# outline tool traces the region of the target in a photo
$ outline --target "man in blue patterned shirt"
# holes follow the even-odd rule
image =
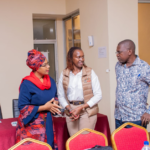
[[[129,40],[124,40],[119,43],[117,47],[116,55],[118,59],[118,61],[115,68],[116,74],[117,85],[116,92],[115,114],[116,128],[117,128],[126,122],[129,122],[146,127],[147,124],[150,120],[150,107],[148,110],[147,107],[147,101],[150,82],[150,67],[146,62],[142,60],[136,55],[135,54],[135,45],[133,41]]]

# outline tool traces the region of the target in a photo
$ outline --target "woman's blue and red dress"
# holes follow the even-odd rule
[[[51,112],[47,111],[39,112],[38,111],[39,106],[43,105],[49,101],[53,98],[57,99],[57,90],[55,81],[50,77],[51,87],[48,89],[46,89],[42,90],[30,81],[28,80],[24,80],[21,85],[20,88],[19,100],[18,105],[20,112],[20,114],[18,118],[18,125],[16,133],[16,142],[18,142],[25,138],[31,138],[36,139],[41,141],[46,142],[55,150],[59,149],[57,147],[56,137],[54,128],[53,123]]]

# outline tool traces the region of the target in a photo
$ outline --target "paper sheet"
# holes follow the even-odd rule
[[[107,47],[99,47],[98,50],[98,57],[101,58],[106,58],[107,57],[106,48]]]

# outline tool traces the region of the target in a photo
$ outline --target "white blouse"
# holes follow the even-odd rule
[[[70,71],[69,79],[69,83],[67,93],[67,97],[69,101],[84,101],[83,91],[82,84],[82,69],[80,72],[75,75],[71,72]],[[93,70],[91,72],[91,78],[93,93],[94,96],[86,103],[91,107],[98,103],[101,99],[102,98],[102,94],[100,84],[97,76]],[[63,108],[64,108],[68,105],[67,101],[65,97],[65,94],[63,86],[63,81],[62,83],[63,77],[63,73],[62,71],[60,78],[59,77],[58,90],[58,99]]]

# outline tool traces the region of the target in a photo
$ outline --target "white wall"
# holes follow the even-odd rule
[[[136,53],[138,53],[138,0],[108,0],[108,20],[109,48],[109,57],[110,77],[110,95],[111,115],[111,126],[112,132],[115,128],[114,112],[115,104],[115,95],[116,83],[115,66],[117,59],[115,53],[117,45],[119,42],[125,39],[130,39],[134,41],[136,45]]]
[[[57,52],[58,56],[58,65],[59,77],[61,73],[63,71],[66,66],[66,58],[65,54],[66,54],[64,47],[65,47],[64,44],[65,44],[64,41],[63,22],[62,20],[56,20],[56,29],[57,35],[56,33],[57,39],[57,46],[58,54]]]
[[[33,37],[32,14],[48,14],[57,15],[62,14],[62,15],[66,14],[66,4],[65,0],[25,0],[27,1],[19,0],[1,0],[0,3],[0,17],[1,21],[0,26],[0,62],[1,66],[0,77],[0,102],[2,106],[3,117],[8,118],[12,117],[12,99],[17,98],[18,98],[18,89],[22,78],[30,73],[31,70],[26,66],[27,51],[31,50],[33,47]],[[63,50],[59,47],[58,51],[59,51]],[[61,36],[61,33],[58,37],[58,40]]]

